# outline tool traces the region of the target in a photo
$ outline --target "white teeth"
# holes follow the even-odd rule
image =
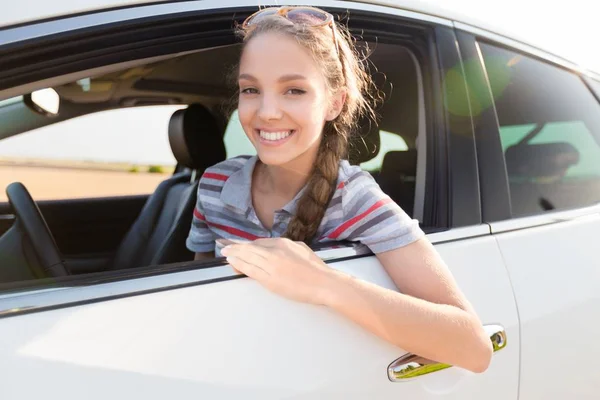
[[[291,131],[270,132],[262,131],[261,129],[260,133],[260,137],[266,140],[275,141],[283,139],[287,137],[291,134]]]

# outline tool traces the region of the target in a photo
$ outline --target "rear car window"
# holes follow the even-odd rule
[[[600,104],[579,76],[566,70],[518,53],[484,43],[480,43],[488,77],[495,103],[510,189],[513,216],[528,216],[554,210],[567,209],[595,204],[600,200]]]

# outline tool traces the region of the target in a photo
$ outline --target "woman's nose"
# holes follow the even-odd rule
[[[259,118],[266,120],[273,120],[280,119],[282,115],[280,105],[276,97],[272,95],[263,95],[261,100],[260,107],[258,113]]]

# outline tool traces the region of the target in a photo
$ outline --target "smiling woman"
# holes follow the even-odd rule
[[[242,26],[244,42],[238,69],[238,115],[242,128],[256,150],[256,156],[241,156],[221,162],[209,168],[200,179],[197,201],[187,245],[201,260],[224,254],[231,266],[277,294],[294,300],[316,305],[326,305],[387,341],[431,359],[479,372],[485,371],[490,363],[492,346],[476,313],[458,287],[443,261],[414,220],[384,193],[371,175],[347,161],[349,138],[362,116],[374,117],[371,78],[341,26],[334,25],[331,15],[319,9],[308,7],[265,8],[249,17]],[[350,275],[331,271],[309,246],[342,240],[360,242],[373,251],[402,294],[354,280]],[[215,254],[217,241],[233,242]]]

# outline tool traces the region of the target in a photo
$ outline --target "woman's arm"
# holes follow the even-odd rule
[[[492,354],[491,342],[474,310],[457,286],[455,281],[438,253],[427,239],[422,239],[404,247],[378,254],[377,257],[397,286],[401,294],[341,273],[332,274],[326,285],[324,303],[384,339],[406,350],[432,360],[462,367],[475,372],[482,372],[486,370],[490,362]]]
[[[447,268],[432,245],[424,238],[401,248],[378,254],[378,258],[402,293],[395,292],[330,269],[306,244],[279,239],[263,239],[250,243],[227,246],[222,252],[234,268],[256,280],[272,291],[292,299],[310,303],[327,305],[375,334],[407,351],[432,360],[457,366],[476,372],[486,371],[491,359],[492,351],[491,342],[470,305],[458,288]]]

